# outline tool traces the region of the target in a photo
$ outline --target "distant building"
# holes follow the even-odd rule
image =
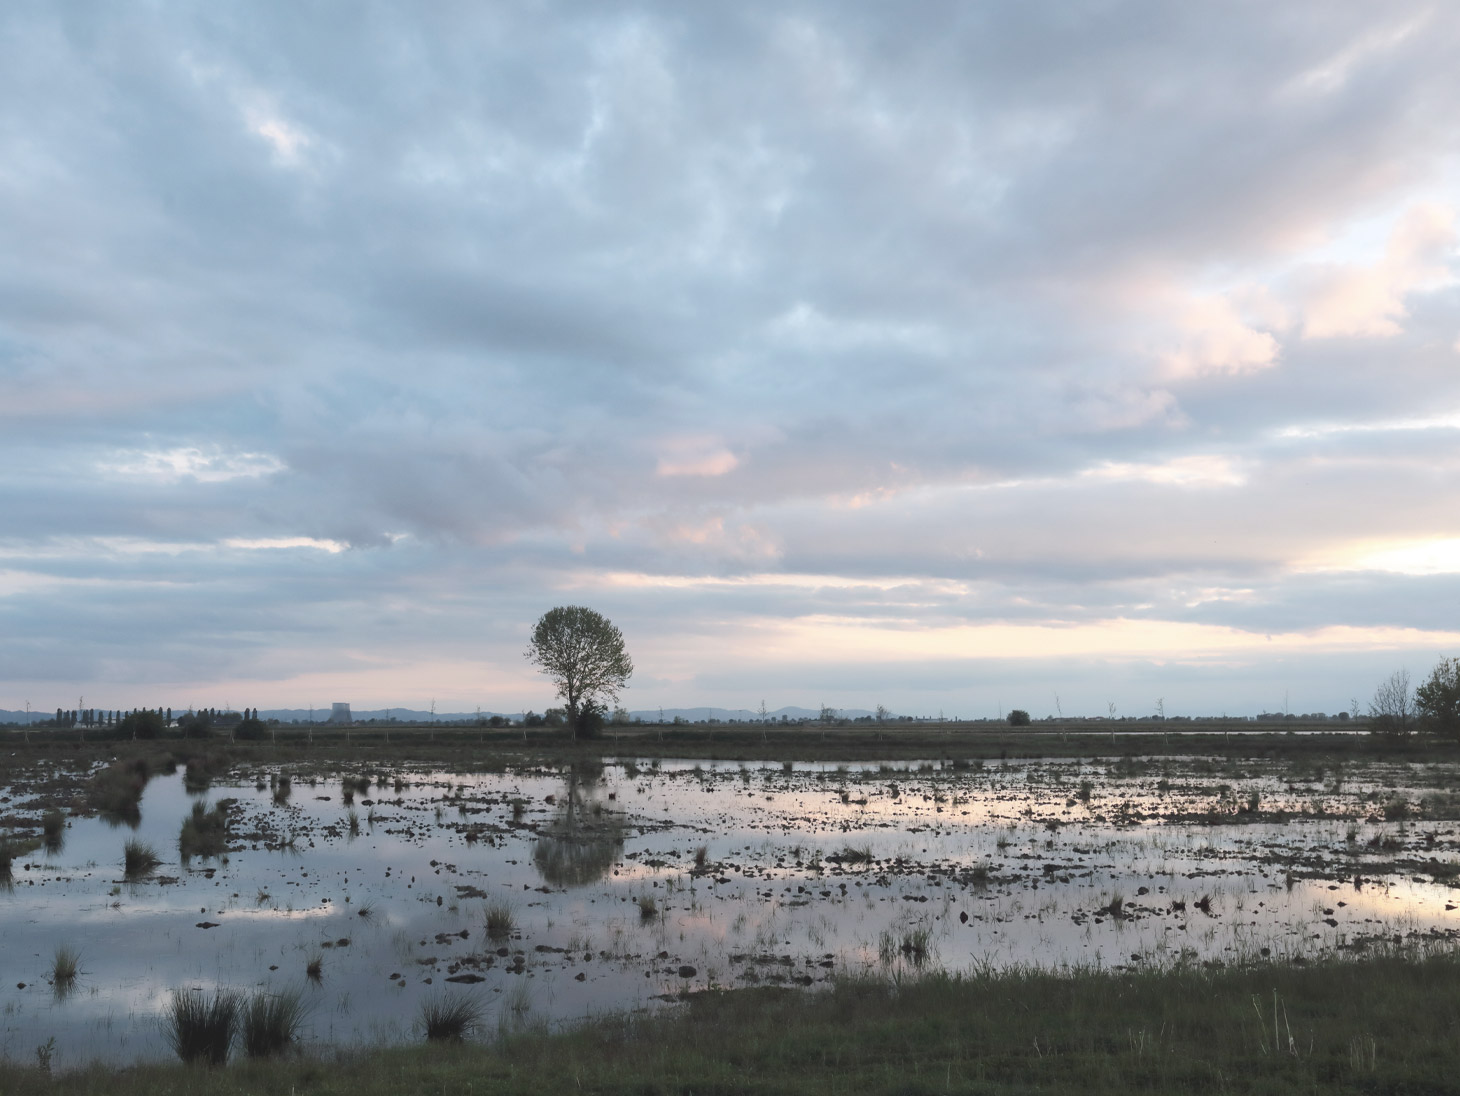
[[[328,722],[334,724],[349,724],[353,722],[349,703],[332,703],[332,707]]]

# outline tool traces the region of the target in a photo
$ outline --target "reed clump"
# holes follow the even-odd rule
[[[424,1002],[421,1007],[421,1025],[428,1041],[461,1041],[469,1031],[481,1023],[482,1007],[475,999],[463,996],[437,998]]]
[[[265,1058],[280,1054],[296,1041],[307,1017],[308,1011],[299,993],[289,991],[277,993],[254,993],[241,1008],[240,1034],[244,1053],[251,1058]]]
[[[80,954],[75,948],[63,944],[57,946],[53,954],[51,969],[51,981],[58,991],[69,989],[74,983],[80,971]]]
[[[139,757],[129,760],[115,762],[99,772],[92,778],[86,793],[87,805],[113,822],[136,827],[140,822],[140,801],[151,774],[147,758]]]
[[[228,805],[232,801],[221,801],[210,810],[201,802],[194,802],[190,815],[183,822],[179,837],[179,852],[185,860],[194,856],[213,857],[222,855],[227,850]]]
[[[175,1052],[182,1061],[189,1064],[199,1063],[220,1067],[225,1064],[237,1033],[240,1010],[239,996],[231,991],[217,990],[211,996],[200,990],[174,991],[168,1010],[163,1014],[164,1033]]]
[[[154,872],[161,865],[161,859],[150,845],[138,839],[133,838],[126,841],[124,845],[123,867],[125,877],[129,880],[139,880]]]
[[[485,929],[488,937],[494,940],[501,940],[510,936],[515,928],[515,915],[511,906],[505,903],[493,903],[487,906],[485,913]]]

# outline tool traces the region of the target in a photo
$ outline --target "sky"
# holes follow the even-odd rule
[[[595,607],[623,630],[635,667],[627,707],[824,705],[923,715],[1166,715],[1350,710],[1398,667],[1421,680],[1441,656],[1460,655],[1460,12],[1452,3],[1360,2],[759,3],[19,3],[0,6],[0,708],[356,705],[516,712],[553,703],[552,688],[522,657],[534,621],[556,604]]]

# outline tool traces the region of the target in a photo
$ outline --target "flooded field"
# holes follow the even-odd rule
[[[309,1008],[305,1041],[335,1046],[417,1040],[421,1005],[451,994],[480,999],[492,1024],[562,1023],[603,1011],[655,1007],[706,986],[815,985],[839,974],[985,967],[1205,963],[1308,957],[1460,932],[1460,771],[1450,764],[1352,764],[1343,768],[1185,758],[885,765],[621,763],[468,775],[403,768],[353,769],[326,777],[287,767],[153,776],[137,800],[104,816],[54,817],[43,846],[14,860],[0,897],[0,1055],[27,1062],[52,1038],[55,1067],[170,1057],[160,1020],[174,993],[192,988],[302,992]],[[8,823],[42,832],[29,788],[0,789]],[[161,863],[123,865],[127,841],[151,848]],[[76,977],[57,977],[57,948],[78,953]]]

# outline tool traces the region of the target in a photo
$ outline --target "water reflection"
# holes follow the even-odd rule
[[[625,827],[621,815],[605,807],[599,788],[603,766],[595,760],[571,764],[555,818],[541,830],[534,847],[533,862],[545,882],[564,887],[585,886],[606,877],[623,852]]]

